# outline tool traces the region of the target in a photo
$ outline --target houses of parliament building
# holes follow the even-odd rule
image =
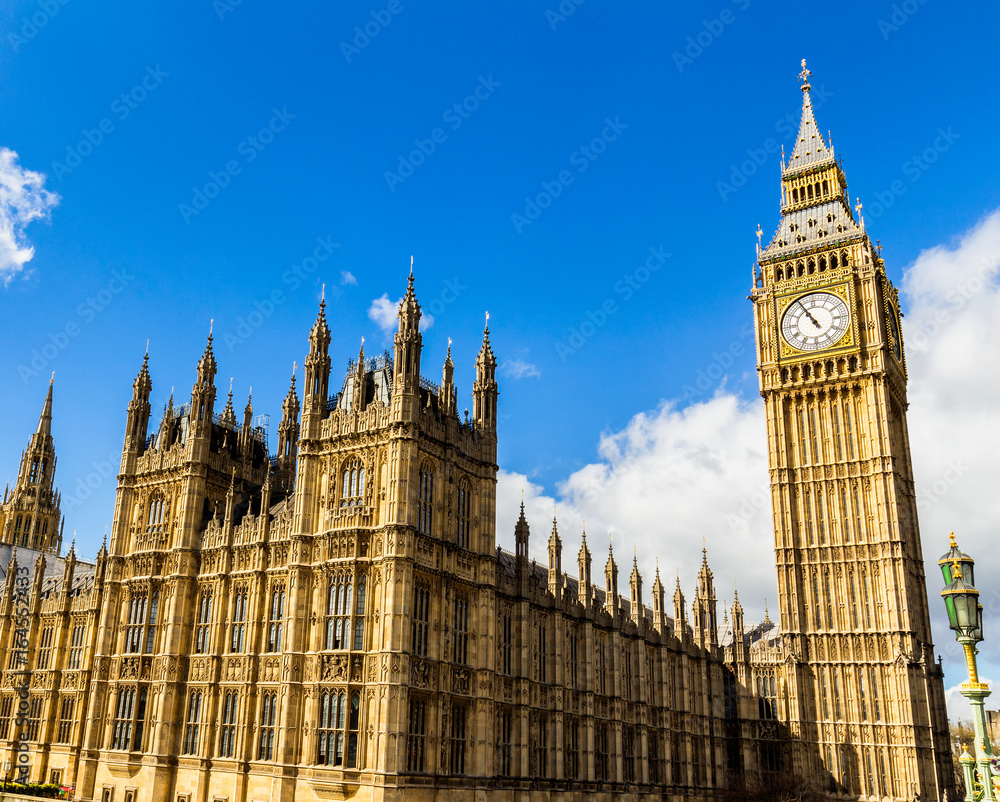
[[[7,570],[0,612],[0,753],[8,777],[73,786],[76,798],[103,802],[534,801],[730,799],[746,778],[803,777],[831,800],[954,800],[942,671],[933,651],[906,422],[906,367],[897,294],[849,196],[844,172],[816,125],[804,66],[802,122],[792,154],[782,159],[780,224],[769,243],[760,245],[751,292],[768,449],[780,616],[748,628],[739,601],[720,612],[707,555],[689,593],[642,578],[635,563],[620,570],[612,552],[597,570],[585,536],[579,554],[564,554],[559,527],[518,518],[514,554],[496,547],[497,364],[486,328],[476,362],[472,414],[459,415],[450,349],[438,385],[422,377],[421,311],[411,271],[391,354],[350,360],[345,377],[332,373],[324,303],[309,334],[302,387],[292,377],[272,454],[249,401],[241,414],[215,397],[217,365],[210,334],[189,397],[152,418],[148,355],[136,376],[127,413],[112,530],[92,564],[64,549],[53,437],[53,387],[0,510],[0,542]],[[529,537],[547,537],[547,566],[528,559]]]

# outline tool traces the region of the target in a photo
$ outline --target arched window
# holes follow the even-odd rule
[[[317,763],[321,765],[339,766],[343,765],[344,749],[344,735],[343,731],[346,717],[346,693],[325,692],[321,695],[319,721],[317,726],[318,738]]]
[[[363,503],[365,488],[365,470],[359,458],[345,463],[342,474],[341,501],[341,507],[359,505]]]
[[[274,754],[275,737],[277,714],[277,693],[264,693],[262,697],[261,708],[260,730],[258,754],[258,760],[273,760]]]
[[[185,730],[184,749],[182,754],[196,754],[198,747],[198,739],[203,693],[198,691],[190,693],[189,699],[187,723]]]
[[[199,654],[204,653],[208,650],[209,626],[211,618],[212,596],[211,592],[203,592],[200,597],[198,607],[195,643],[195,652]]]
[[[456,523],[456,545],[460,548],[469,549],[471,522],[471,496],[467,480],[462,480],[459,485],[457,496]]]
[[[159,595],[155,589],[149,596],[146,592],[137,592],[132,595],[129,602],[124,649],[125,653],[152,653],[155,641]]]
[[[233,599],[233,609],[231,631],[230,648],[231,652],[242,652],[244,648],[245,640],[248,595],[246,589],[238,589],[235,593]]]
[[[268,637],[267,652],[277,652],[281,650],[282,633],[285,610],[285,591],[283,587],[279,587],[272,592],[268,633]]]
[[[236,727],[238,715],[239,699],[238,692],[226,692],[223,702],[219,744],[219,757],[233,757],[235,749]]]
[[[39,478],[39,460],[37,457],[32,460],[32,464],[29,477],[29,482],[33,484],[38,482]]]
[[[149,505],[147,524],[147,532],[161,532],[163,523],[165,503],[164,498],[158,493],[151,497]]]
[[[364,620],[366,600],[366,578],[362,575],[358,581],[358,585],[355,606],[354,635],[354,641],[353,646],[354,650],[359,651],[363,649],[364,637]]]
[[[425,463],[420,470],[418,488],[418,531],[424,534],[431,534],[433,519],[433,474],[429,465]]]
[[[363,576],[359,577],[357,602],[354,609],[355,615],[352,620],[352,596],[353,586],[351,576],[339,575],[331,579],[328,589],[325,641],[324,648],[328,650],[351,650],[353,641],[355,649],[360,649],[363,641],[363,620],[365,601],[365,580]]]

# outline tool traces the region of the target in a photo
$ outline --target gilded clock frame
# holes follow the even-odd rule
[[[821,283],[804,282],[791,291],[775,298],[775,334],[778,339],[778,363],[784,363],[803,361],[813,361],[819,357],[855,349],[858,340],[857,327],[857,317],[853,286],[847,281],[832,285]],[[814,351],[803,351],[788,344],[781,331],[781,323],[788,308],[799,298],[817,292],[824,292],[839,297],[847,306],[850,316],[850,323],[847,330],[842,337],[835,345],[828,348]]]

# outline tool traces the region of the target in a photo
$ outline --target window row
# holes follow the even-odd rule
[[[435,480],[433,468],[426,462],[420,469],[418,476],[417,511],[417,530],[423,534],[430,535],[435,534],[434,512],[435,508]],[[453,541],[459,548],[470,549],[472,529],[471,524],[472,495],[469,482],[463,478],[459,483],[454,499],[454,515],[455,519],[454,530],[451,534]]]

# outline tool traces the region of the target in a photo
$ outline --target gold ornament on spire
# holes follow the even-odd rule
[[[806,59],[801,59],[801,65],[802,69],[798,76],[799,80],[803,83],[801,89],[805,92],[810,91],[811,87],[809,83],[809,77],[811,76],[811,72],[806,65]]]

